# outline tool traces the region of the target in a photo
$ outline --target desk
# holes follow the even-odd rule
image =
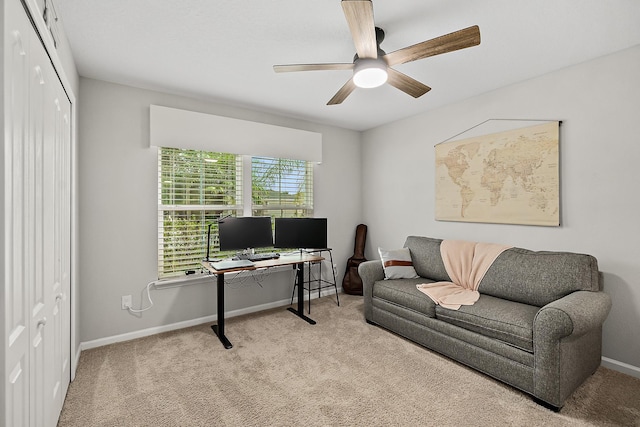
[[[218,271],[211,267],[209,262],[203,260],[202,265],[209,273],[217,276],[217,324],[210,326],[226,349],[232,348],[232,345],[225,335],[224,302],[224,275],[228,273],[248,271],[264,268],[270,268],[291,265],[297,266],[297,275],[299,283],[303,283],[304,277],[304,263],[309,262],[319,262],[324,260],[324,257],[302,253],[292,255],[284,255],[277,259],[268,260],[255,262],[255,266]],[[297,310],[291,307],[287,309],[302,319],[313,325],[315,321],[304,315],[304,292],[298,292],[298,299]]]

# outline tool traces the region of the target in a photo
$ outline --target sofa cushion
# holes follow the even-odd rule
[[[404,248],[393,250],[386,250],[382,248],[378,248],[378,250],[383,267],[386,279],[397,279],[408,278],[408,279],[419,278],[413,266],[410,252],[408,248]]]
[[[381,280],[374,283],[373,290],[373,298],[379,298],[393,304],[396,304],[423,314],[429,317],[435,318],[435,304],[432,300],[417,289],[416,285],[422,283],[427,283],[432,281],[422,278],[414,279],[399,279]]]
[[[435,239],[426,237],[414,236],[409,236],[406,240],[405,245],[410,251],[414,268],[419,276],[437,281],[449,281],[451,280],[446,270],[441,256],[440,249],[441,239]]]
[[[479,299],[473,306],[463,306],[458,310],[452,310],[436,306],[436,318],[443,321],[486,336],[491,337],[529,352],[533,352],[533,324],[536,313],[539,311],[539,307],[529,305],[506,300],[482,294]]]
[[[543,306],[563,297],[575,291],[581,290],[598,291],[600,287],[597,261],[593,256],[575,253],[559,252],[537,252],[519,248],[511,248],[499,255],[486,273],[478,288],[480,293],[532,305]]]

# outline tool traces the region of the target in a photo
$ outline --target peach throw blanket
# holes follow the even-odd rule
[[[479,298],[478,287],[487,270],[498,256],[505,250],[510,248],[510,246],[488,243],[481,243],[451,240],[442,240],[440,249],[445,268],[452,282],[439,282],[417,285],[418,290],[430,297],[435,303],[447,308],[455,310],[459,309],[461,305],[473,305]]]

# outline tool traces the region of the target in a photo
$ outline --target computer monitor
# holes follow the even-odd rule
[[[230,217],[224,219],[219,222],[219,242],[221,251],[242,250],[252,248],[273,247],[273,237],[270,217]]]
[[[275,239],[274,246],[277,248],[299,248],[318,249],[327,247],[327,218],[275,218]]]

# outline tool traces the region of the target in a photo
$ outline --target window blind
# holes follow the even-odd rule
[[[233,154],[208,152],[164,147],[158,149],[158,278],[178,275],[189,269],[198,269],[207,251],[207,228],[211,223],[211,253],[218,251],[219,246],[218,239],[217,218],[228,215],[242,215],[242,157]]]
[[[257,216],[286,217],[313,217],[313,163],[302,160],[270,158],[266,157],[253,157],[251,162],[252,192],[252,215]]]

